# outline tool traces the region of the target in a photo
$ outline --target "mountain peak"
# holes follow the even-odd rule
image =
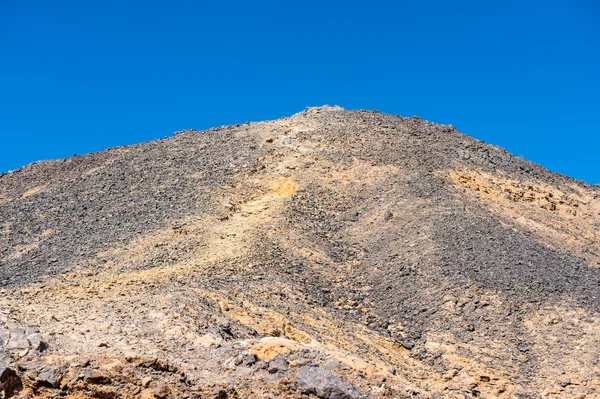
[[[595,365],[600,333],[600,197],[597,188],[551,172],[457,131],[451,126],[370,111],[354,111],[327,106],[310,107],[288,118],[201,131],[187,130],[169,138],[66,159],[29,165],[0,178],[0,322],[2,381],[5,395],[96,397],[334,398],[483,397],[583,397],[600,391],[600,382]]]

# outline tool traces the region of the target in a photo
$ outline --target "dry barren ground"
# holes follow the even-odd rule
[[[345,111],[337,107],[315,107],[288,118],[201,131],[184,131],[166,139],[63,160],[36,163],[0,177],[0,301],[1,387],[5,397],[128,398],[595,398],[600,397],[600,189],[553,173],[457,132],[453,127],[369,111]]]

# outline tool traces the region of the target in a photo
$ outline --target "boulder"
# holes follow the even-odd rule
[[[287,371],[289,367],[289,364],[287,360],[281,356],[277,356],[276,358],[272,359],[269,363],[268,368],[268,372],[271,374],[279,373],[281,372],[283,373]]]
[[[63,377],[64,372],[64,368],[45,368],[38,374],[37,379],[40,384],[55,388],[58,388]]]
[[[86,382],[92,384],[110,384],[111,382],[111,378],[103,373],[103,372],[96,370],[89,369],[85,371],[83,379]]]
[[[317,396],[323,399],[360,399],[360,393],[357,388],[344,382],[334,375],[322,369],[315,367],[305,366],[299,371],[297,378],[299,388]]]
[[[47,343],[43,340],[42,336],[38,333],[35,333],[28,335],[27,338],[32,348],[37,351],[41,352],[45,351],[48,347]]]
[[[22,329],[17,328],[10,331],[10,337],[6,346],[7,349],[17,350],[20,349],[30,349],[30,343],[27,337],[26,332]]]

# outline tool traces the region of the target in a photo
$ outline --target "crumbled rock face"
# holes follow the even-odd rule
[[[315,107],[280,120],[179,133],[170,138],[56,161],[40,162],[0,176],[0,389],[5,397],[36,398],[402,398],[594,398],[600,396],[600,189],[556,174],[457,132],[453,127],[369,111],[345,111],[337,107]]]

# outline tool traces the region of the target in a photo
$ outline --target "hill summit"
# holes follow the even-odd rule
[[[187,129],[168,138],[66,159],[31,164],[0,177],[0,387],[7,398],[317,398],[332,399],[383,398],[600,398],[600,188],[552,172],[456,131],[454,127],[411,118],[325,106],[309,108],[289,118],[196,131]]]

